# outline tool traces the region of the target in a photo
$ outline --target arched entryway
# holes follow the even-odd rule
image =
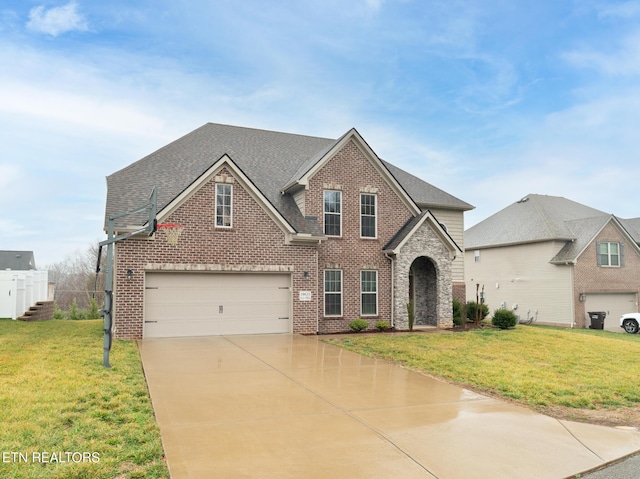
[[[414,301],[415,319],[415,325],[434,326],[438,326],[438,282],[436,265],[431,259],[425,256],[420,256],[413,261],[410,267],[409,274],[409,300]]]

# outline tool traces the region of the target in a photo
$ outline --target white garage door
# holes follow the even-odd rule
[[[143,338],[274,333],[287,333],[291,331],[290,308],[291,299],[290,288],[290,274],[196,273],[146,273]]]
[[[625,332],[619,325],[619,319],[622,314],[639,311],[636,301],[636,294],[632,293],[612,293],[608,294],[587,294],[585,304],[585,312],[594,312],[603,311],[607,313],[604,323],[604,329],[617,332]],[[592,323],[587,314],[587,327]]]

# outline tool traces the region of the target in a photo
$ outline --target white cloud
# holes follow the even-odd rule
[[[614,18],[631,19],[640,16],[640,1],[636,0],[629,1],[611,5],[611,4],[598,8],[598,13],[601,18]]]
[[[640,149],[640,141],[635,128],[640,120],[640,94],[629,91],[622,91],[617,94],[584,102],[549,115],[542,123],[525,132],[525,140],[505,151],[493,151],[490,156],[477,157],[477,165],[488,165],[488,173],[482,172],[475,181],[468,182],[462,199],[475,205],[477,209],[465,215],[465,227],[468,228],[528,194],[536,194],[561,196],[616,215],[627,218],[640,216],[638,206],[637,179],[640,174],[640,165],[637,161],[637,153]]]
[[[383,2],[383,0],[365,0],[366,7],[371,11],[377,12],[381,9]]]
[[[78,6],[75,2],[71,2],[63,6],[51,8],[47,10],[44,6],[38,6],[31,9],[29,15],[29,20],[26,25],[29,30],[54,36],[71,31],[88,31],[88,24],[85,18],[78,11]]]
[[[135,105],[81,93],[79,94],[53,89],[46,91],[34,85],[24,85],[16,83],[3,82],[0,91],[0,111],[25,115],[39,119],[57,122],[66,122],[79,125],[97,130],[114,131],[128,134],[150,134],[163,128],[162,121],[139,110]]]
[[[20,169],[17,165],[9,164],[0,164],[0,187],[4,190],[7,188],[18,178]]]
[[[593,49],[578,50],[565,53],[563,56],[567,61],[577,67],[593,69],[607,75],[614,76],[619,76],[636,75],[640,74],[640,30],[629,35],[622,40],[614,51],[601,51]]]

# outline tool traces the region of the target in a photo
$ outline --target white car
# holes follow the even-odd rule
[[[621,316],[620,321],[620,325],[627,333],[634,334],[638,333],[640,321],[640,313],[629,313]]]

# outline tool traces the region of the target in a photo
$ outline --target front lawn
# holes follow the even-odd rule
[[[640,336],[599,331],[552,328],[519,325],[516,329],[504,331],[490,328],[459,333],[394,335],[390,334],[364,335],[349,335],[333,341],[342,347],[367,355],[395,360],[410,368],[415,369],[468,386],[477,390],[510,398],[539,409],[561,407],[591,409],[637,408],[640,402]]]
[[[135,342],[115,341],[111,355],[112,369],[102,368],[102,320],[82,321],[54,321],[30,323],[0,319],[0,453],[0,477],[23,478],[169,478],[159,432],[148,393],[137,348]]]

